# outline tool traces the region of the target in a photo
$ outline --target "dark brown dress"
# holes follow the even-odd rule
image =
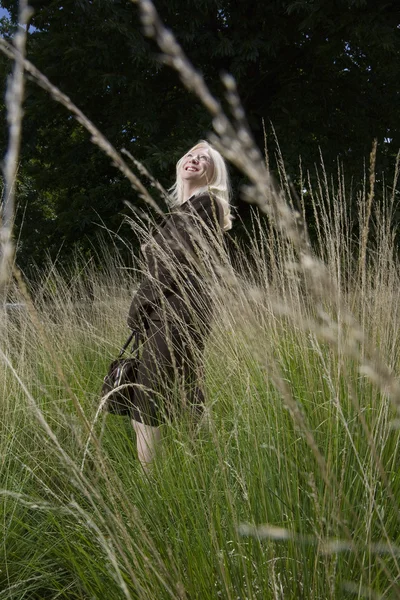
[[[201,359],[212,316],[210,289],[215,253],[223,228],[223,209],[217,200],[206,193],[191,198],[170,215],[145,247],[144,251],[147,267],[147,274],[131,303],[128,319],[128,327],[144,330],[144,339],[139,370],[137,375],[132,413],[135,420],[151,426],[157,426],[173,418],[187,408],[196,414],[202,414],[204,397],[201,387],[202,374]]]

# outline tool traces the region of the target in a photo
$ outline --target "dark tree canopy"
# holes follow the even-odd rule
[[[336,169],[337,156],[343,160],[347,173],[360,172],[375,136],[379,142],[379,168],[389,169],[400,146],[400,14],[397,1],[355,0],[260,0],[249,4],[243,0],[199,0],[194,4],[176,0],[160,0],[155,4],[166,25],[172,29],[193,63],[201,70],[211,90],[221,95],[220,72],[233,73],[253,132],[259,145],[263,146],[262,121],[275,129],[288,170],[295,178],[300,154],[304,165],[312,170],[321,150],[328,169]],[[183,88],[176,74],[157,60],[157,47],[143,36],[136,6],[127,0],[64,0],[31,0],[35,12],[29,28],[27,57],[82,109],[117,148],[127,147],[166,187],[173,183],[174,163],[187,148],[212,129],[209,116],[196,99]],[[25,267],[32,260],[41,261],[45,253],[70,255],[73,246],[89,253],[96,245],[101,222],[114,231],[120,228],[125,210],[123,199],[138,203],[137,195],[110,162],[90,141],[87,133],[70,115],[31,81],[27,84],[19,192],[20,206],[18,222],[22,223],[20,259]],[[16,21],[16,0],[2,0],[2,4]],[[7,60],[0,58],[3,80],[10,68]],[[10,35],[10,24],[3,20],[2,35]],[[6,140],[3,127],[2,146]]]

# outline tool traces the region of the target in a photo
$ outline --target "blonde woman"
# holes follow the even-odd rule
[[[152,461],[161,436],[160,427],[166,420],[171,420],[187,405],[195,415],[201,414],[203,406],[203,393],[201,387],[201,356],[209,329],[212,314],[210,288],[213,248],[221,234],[231,228],[230,191],[228,172],[222,156],[207,142],[201,141],[179,160],[176,167],[176,182],[171,189],[171,211],[162,225],[142,249],[147,268],[147,273],[131,303],[127,324],[133,329],[139,328],[145,332],[142,355],[136,381],[132,421],[136,433],[138,457],[144,469],[148,468]]]

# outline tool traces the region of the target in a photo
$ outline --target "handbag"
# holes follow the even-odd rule
[[[140,362],[139,353],[140,335],[139,331],[134,330],[122,348],[117,359],[112,362],[109,367],[108,372],[104,379],[101,391],[101,400],[103,403],[102,407],[104,411],[114,415],[118,415],[122,416],[130,414],[134,401],[135,384],[138,367]],[[131,357],[127,358],[121,358],[133,339],[133,344],[130,351]]]

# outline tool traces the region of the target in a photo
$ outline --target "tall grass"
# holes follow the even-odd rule
[[[251,264],[238,246],[233,253],[234,270],[225,249],[222,253],[223,276],[215,283],[215,320],[206,351],[207,421],[195,432],[187,419],[176,420],[164,428],[163,444],[150,477],[144,476],[136,460],[134,435],[128,419],[103,415],[94,423],[102,377],[126,335],[125,317],[136,278],[114,258],[101,276],[88,266],[72,283],[51,266],[34,292],[35,308],[3,319],[1,335],[1,520],[2,526],[0,598],[200,598],[395,598],[399,596],[399,439],[395,408],[388,398],[385,365],[396,372],[399,360],[398,264],[390,221],[394,198],[385,196],[373,205],[371,220],[375,233],[360,274],[357,241],[350,232],[363,229],[363,210],[359,211],[361,221],[355,228],[348,213],[349,202],[342,181],[311,191],[318,225],[318,248],[332,276],[332,289],[316,298],[305,273],[295,266],[294,248],[255,215],[245,251],[251,250]],[[90,279],[92,302],[82,303],[81,285]],[[87,424],[94,425],[91,442]]]
[[[215,133],[211,141],[250,180],[243,197],[256,203],[269,218],[268,223],[255,215],[245,245],[219,246],[211,258],[215,319],[204,357],[208,415],[198,428],[185,415],[165,426],[163,443],[150,475],[144,475],[136,459],[134,434],[128,419],[98,414],[101,380],[126,335],[124,322],[137,277],[114,256],[108,256],[107,268],[100,274],[87,265],[80,265],[73,278],[51,265],[29,295],[17,270],[13,271],[18,285],[8,293],[27,309],[2,316],[0,328],[0,404],[1,518],[0,599],[94,598],[183,599],[400,598],[398,439],[400,390],[396,375],[399,365],[399,269],[394,226],[398,164],[391,194],[375,198],[374,152],[369,180],[355,199],[347,189],[341,171],[331,183],[322,168],[316,186],[302,174],[300,206],[296,213],[282,157],[278,154],[279,189],[273,184],[262,154],[254,147],[231,77],[223,77],[232,118],[228,119],[174,39],[164,27],[149,0],[138,0],[147,34],[156,38],[166,62],[178,71],[183,82],[211,112]],[[10,100],[14,131],[21,118],[22,67],[73,114],[147,202],[155,203],[120,155],[87,118],[29,62],[17,51],[0,39],[0,50],[17,61],[14,82],[20,83]],[[19,138],[15,134],[6,188],[12,201]],[[305,197],[312,208],[316,242],[312,250],[305,227]],[[6,287],[11,260],[2,260],[1,286]],[[147,235],[135,221],[133,235]],[[359,214],[349,213],[356,199]]]

